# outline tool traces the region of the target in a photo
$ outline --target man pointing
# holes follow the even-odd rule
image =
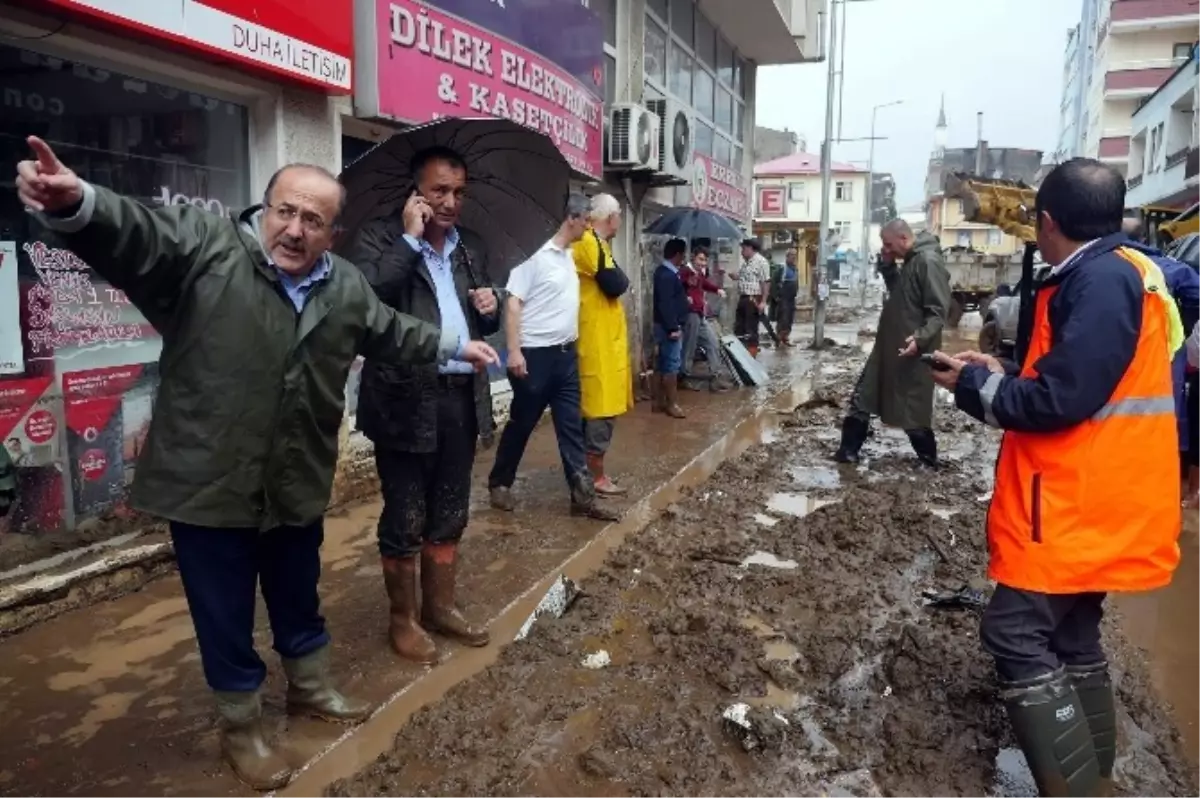
[[[335,177],[318,167],[294,163],[279,170],[267,184],[262,204],[235,217],[220,217],[186,204],[154,209],[79,179],[38,137],[28,138],[37,159],[19,162],[17,186],[21,202],[115,288],[122,290],[163,337],[160,384],[153,422],[137,468],[131,501],[137,509],[167,518],[205,672],[224,723],[221,749],[239,777],[255,789],[273,789],[288,782],[292,768],[264,739],[259,691],[267,670],[253,647],[256,585],[261,585],[277,651],[287,675],[287,710],[348,723],[366,718],[370,706],[342,695],[331,683],[328,635],[317,596],[324,511],[330,498],[348,372],[356,355],[399,363],[426,363],[453,358],[481,367],[497,359],[491,347],[449,333],[383,306],[359,270],[329,252],[344,194]]]

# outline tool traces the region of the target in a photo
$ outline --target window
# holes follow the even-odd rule
[[[733,118],[732,123],[732,131],[737,141],[741,142],[743,139],[743,121],[744,105],[735,99],[732,103]]]
[[[838,241],[843,243],[849,240],[852,232],[852,221],[843,220],[831,222],[831,227]]]
[[[667,9],[668,5],[667,0],[646,0],[647,9],[656,15],[658,19],[665,23],[668,18],[668,13]]]
[[[694,32],[695,8],[693,0],[671,0],[671,30],[690,50],[694,44]]]
[[[722,130],[730,133],[732,128],[733,104],[732,95],[725,89],[718,87],[716,91],[716,99],[714,121],[717,127]]]
[[[1003,234],[999,229],[989,229],[987,237],[987,245],[991,247],[998,247],[1002,244]]]
[[[705,65],[711,69],[716,69],[716,34],[713,26],[702,12],[698,12],[696,16],[695,37],[695,49],[698,59]]]
[[[616,47],[617,13],[617,0],[592,0],[594,9],[598,4],[598,10],[604,25],[604,42],[609,45]]]
[[[1192,49],[1195,45],[1195,43],[1187,42],[1182,42],[1173,44],[1173,58],[1179,60],[1185,60],[1189,58]]]
[[[733,159],[732,165],[737,172],[741,174],[744,167],[744,151],[743,147],[735,145],[733,148]]]
[[[604,88],[604,99],[606,106],[611,106],[616,100],[616,58],[606,54],[605,59]]]
[[[647,78],[656,82],[660,85],[666,85],[667,57],[667,36],[665,30],[648,18],[645,25],[644,42],[644,65]]]
[[[971,236],[970,231],[962,230],[957,233],[957,246],[965,248],[971,248]]]
[[[794,182],[789,184],[788,189],[788,199],[791,203],[805,200],[805,184],[802,182]]]
[[[693,58],[674,41],[670,45],[670,53],[668,67],[668,85],[670,92],[678,98],[686,102],[692,97]]]
[[[745,89],[746,75],[748,66],[744,60],[739,57],[735,57],[734,64],[733,87],[737,96],[744,99],[746,94]]]
[[[731,164],[732,150],[730,140],[720,135],[714,136],[714,147],[713,158],[719,163],[729,165]]]
[[[711,74],[702,68],[697,68],[694,75],[693,90],[693,105],[697,113],[704,118],[712,119],[714,115],[714,80]]]
[[[731,45],[722,37],[718,36],[717,47],[717,79],[726,85],[732,85],[733,81],[733,69],[734,55]]]
[[[839,181],[835,183],[835,201],[844,202],[850,202],[853,198],[853,184],[845,181]]]
[[[697,120],[694,150],[698,153],[709,157],[713,157],[714,137],[714,132],[712,127],[702,121]]]

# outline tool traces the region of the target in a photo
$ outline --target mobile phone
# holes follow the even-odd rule
[[[921,361],[935,371],[943,372],[951,370],[951,367],[937,360],[933,354],[926,353],[919,356]]]

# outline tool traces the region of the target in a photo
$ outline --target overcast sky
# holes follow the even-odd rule
[[[868,137],[873,106],[902,98],[905,104],[880,110],[875,134],[889,139],[876,142],[875,169],[895,175],[898,207],[920,202],[941,94],[945,92],[949,147],[972,146],[976,139],[976,112],[984,112],[984,138],[993,146],[1032,148],[1052,153],[1057,143],[1063,60],[1067,30],[1079,20],[1082,0],[874,0],[847,4],[845,76],[842,116],[842,138]],[[790,129],[806,137],[809,152],[819,152],[824,131],[826,63],[760,68],[758,72],[757,124]],[[834,159],[867,164],[869,141],[835,144]]]

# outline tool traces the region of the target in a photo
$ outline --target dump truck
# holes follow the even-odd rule
[[[1001,287],[1016,283],[1020,276],[1020,256],[994,255],[955,248],[943,252],[944,261],[949,273],[952,297],[947,323],[952,328],[956,328],[965,312],[978,311],[982,317],[986,316],[991,302]]]

